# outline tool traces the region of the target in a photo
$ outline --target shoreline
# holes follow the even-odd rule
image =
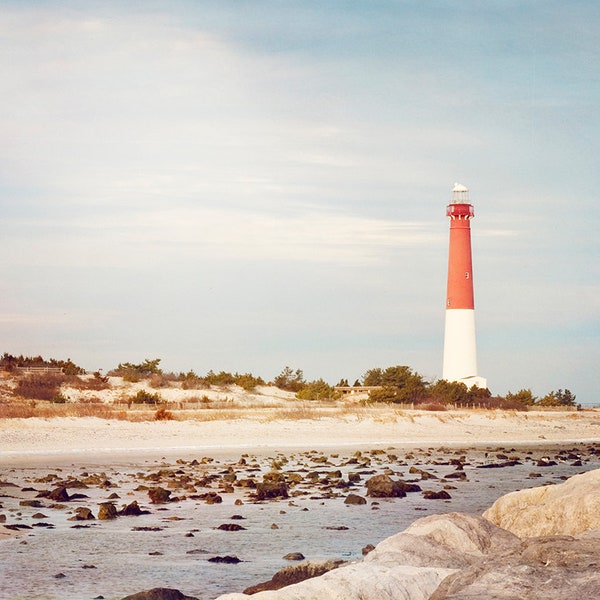
[[[72,460],[92,463],[110,460],[127,461],[165,455],[211,453],[228,456],[241,452],[264,454],[275,451],[293,452],[303,449],[355,449],[393,446],[397,448],[442,447],[529,446],[537,448],[547,446],[600,443],[600,412],[589,411],[573,413],[454,410],[437,413],[418,411],[396,411],[392,408],[363,414],[295,420],[275,418],[266,410],[234,419],[151,421],[136,422],[100,419],[96,417],[67,417],[0,420],[0,465],[62,462]]]

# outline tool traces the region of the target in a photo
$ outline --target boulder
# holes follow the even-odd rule
[[[284,560],[293,561],[298,561],[305,560],[305,556],[302,553],[298,552],[287,553],[283,558]]]
[[[117,518],[118,514],[115,505],[109,502],[99,504],[98,517],[99,520],[109,520]]]
[[[153,588],[153,589],[129,595],[121,600],[198,600],[197,598],[185,595],[181,592],[179,590],[167,588]]]
[[[282,481],[278,482],[267,482],[257,483],[256,490],[256,494],[257,500],[273,499],[278,498],[288,498],[288,488],[286,483]]]
[[[165,489],[161,487],[156,487],[148,490],[148,494],[151,502],[155,504],[167,503],[171,501],[170,500],[171,491]]]
[[[376,475],[367,480],[366,484],[368,492],[367,491],[367,496],[380,498],[385,497],[402,497],[406,496],[407,492],[412,492],[421,491],[421,488],[415,484],[410,484],[400,480],[394,480],[388,475],[382,474],[384,475]]]
[[[67,520],[73,521],[92,520],[96,519],[92,513],[91,509],[83,507],[78,507],[75,511],[75,515]]]
[[[444,580],[433,594],[430,600],[453,600],[477,598],[501,599],[524,598],[534,598],[538,600],[571,600],[575,597],[585,599],[600,598],[600,575],[596,569],[600,559],[600,537],[584,535],[577,538],[568,536],[557,536],[527,539],[515,550],[492,556],[453,575]]]
[[[337,568],[345,562],[341,560],[330,560],[319,562],[307,562],[297,565],[285,567],[276,573],[269,581],[263,582],[245,589],[243,594],[253,595],[259,592],[270,590],[279,590],[282,588],[311,578],[318,577],[332,570]]]
[[[482,516],[499,526],[512,532],[520,537],[532,537],[554,535],[576,535],[588,530],[600,528],[600,469],[573,476],[563,483],[557,485],[543,486],[510,493],[498,499]]]
[[[350,493],[352,494],[348,494],[348,495],[344,501],[345,504],[352,505],[365,505],[368,501],[363,497],[359,495]]]
[[[61,486],[54,489],[49,492],[40,492],[37,497],[45,497],[56,502],[68,502],[71,498],[68,493],[65,487]]]
[[[447,491],[443,490],[437,492],[432,490],[426,490],[422,492],[423,499],[445,499],[443,500],[451,499],[451,495]]]
[[[141,509],[138,504],[136,500],[127,505],[123,505],[123,507],[119,512],[118,510],[118,515],[123,516],[137,516],[145,514],[150,514],[150,511],[144,510]]]

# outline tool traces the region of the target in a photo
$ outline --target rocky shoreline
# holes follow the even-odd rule
[[[127,469],[115,467],[110,471],[93,472],[80,463],[58,468],[4,469],[0,482],[0,532],[21,538],[23,544],[43,533],[50,544],[70,530],[94,533],[102,523],[122,523],[117,527],[151,536],[176,530],[189,539],[199,535],[198,530],[185,524],[189,507],[211,513],[205,506],[236,508],[238,512],[212,525],[212,529],[233,536],[251,533],[253,526],[244,511],[254,507],[280,506],[281,520],[290,511],[321,510],[326,502],[334,507],[376,511],[409,502],[410,509],[427,513],[452,511],[453,498],[483,477],[500,471],[523,473],[521,487],[544,483],[543,490],[560,490],[559,483],[573,474],[588,471],[600,465],[600,445],[578,444],[574,446],[454,448],[374,448],[345,453],[317,450],[256,456],[244,452],[234,460],[203,456],[164,460]],[[258,586],[258,578],[245,590],[266,598],[334,598],[333,591],[309,591],[320,581],[333,581],[368,567],[377,570],[377,577],[369,573],[360,587],[360,596],[343,595],[348,598],[427,598],[431,596],[369,595],[368,587],[392,567],[386,549],[392,543],[394,556],[399,552],[394,536],[375,546],[366,543],[358,550],[367,556],[361,561],[338,556],[325,560],[305,560],[300,547],[285,560],[301,560]],[[471,559],[452,560],[462,549],[440,546],[444,560],[417,565],[415,556],[424,552],[413,539],[419,526],[432,534],[419,534],[417,542],[427,545],[427,557],[438,556],[431,545],[445,530],[482,541],[482,548],[493,548],[496,538],[507,540],[479,517],[448,515],[424,517],[399,535],[409,540],[412,553],[409,562],[393,561],[403,574],[400,579],[424,585],[411,569],[426,569],[429,595],[450,575],[457,575],[459,569],[475,567]],[[199,559],[230,564],[246,563],[250,557],[229,553],[211,555],[206,549],[197,549]],[[333,535],[341,535],[349,526],[333,521],[320,527]],[[54,572],[54,577],[71,581],[74,573]],[[474,555],[491,560],[492,554],[479,548]],[[156,550],[147,554],[159,562],[164,551]],[[231,594],[221,597],[232,600],[249,596]],[[310,586],[294,597],[296,586]],[[406,540],[400,553],[407,556]],[[393,592],[399,585],[394,574]],[[510,552],[516,556],[518,552],[511,546]],[[90,570],[97,565],[85,563]],[[339,590],[340,583],[331,584]]]

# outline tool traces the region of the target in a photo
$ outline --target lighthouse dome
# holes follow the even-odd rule
[[[452,203],[457,204],[457,203],[462,204],[466,204],[469,202],[468,195],[468,188],[460,183],[456,182],[452,191]]]

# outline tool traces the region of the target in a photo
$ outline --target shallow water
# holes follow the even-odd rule
[[[405,450],[388,448],[382,455],[364,451],[360,461],[371,464],[347,464],[353,454],[328,451],[308,453],[290,452],[247,457],[245,466],[236,465],[237,458],[224,456],[204,465],[191,466],[188,461],[201,455],[187,456],[178,463],[171,459],[86,465],[77,462],[59,467],[2,468],[0,481],[16,483],[17,487],[0,487],[0,514],[6,515],[6,523],[29,525],[19,538],[0,542],[0,599],[116,599],[152,587],[172,587],[204,600],[269,579],[278,569],[291,564],[282,557],[291,552],[302,552],[308,559],[337,558],[360,560],[363,546],[376,543],[406,528],[413,520],[429,514],[454,511],[481,513],[498,497],[513,490],[559,482],[566,477],[600,467],[600,456],[585,452],[591,445],[569,448],[583,455],[583,466],[573,466],[573,459],[555,455],[556,449],[535,450],[527,454],[525,449],[505,449],[520,458],[521,465],[483,470],[480,465],[503,461],[495,457],[502,449],[468,449]],[[146,490],[135,491],[140,483],[150,485],[143,477],[162,469],[198,474],[221,474],[234,464],[239,478],[254,475],[260,481],[276,460],[283,471],[303,474],[304,482],[290,489],[290,499],[257,503],[247,496],[249,490],[236,487],[234,493],[221,493],[223,504],[208,505],[200,500],[187,499],[162,505],[150,504]],[[344,499],[349,491],[366,497],[365,480],[388,469],[405,480],[416,480],[423,489],[439,490],[450,484],[451,500],[425,500],[420,493],[410,493],[406,498],[369,500],[365,506],[345,506]],[[19,505],[20,500],[35,498],[35,492],[24,492],[21,488],[52,489],[55,483],[35,481],[51,473],[62,479],[82,477],[82,473],[105,473],[114,488],[69,488],[69,493],[84,493],[88,498],[66,503],[66,509],[50,508],[52,502],[41,498],[42,509]],[[114,492],[118,493],[117,508],[136,500],[152,514],[105,521],[69,521],[78,505],[90,508],[96,516],[98,505]],[[362,481],[348,489],[338,489],[305,483],[307,472],[318,472],[321,479],[338,468],[346,480],[349,472],[360,472]],[[409,466],[419,467],[440,478],[456,469],[446,461],[465,454],[467,481],[428,479],[409,473]],[[208,563],[208,557],[234,555],[243,561],[237,564]],[[535,461],[544,454],[557,459],[558,465],[538,467]],[[246,529],[239,531],[223,531],[216,528],[222,523],[237,523]],[[218,483],[209,488],[197,489],[197,493],[220,490]],[[157,531],[134,531],[139,527],[161,528]],[[35,526],[41,522],[54,525],[53,529]],[[48,518],[32,518],[39,511]],[[244,504],[235,506],[235,499],[241,499]],[[186,494],[179,488],[172,495]],[[531,479],[532,472],[543,476]],[[243,517],[232,521],[234,514]]]

